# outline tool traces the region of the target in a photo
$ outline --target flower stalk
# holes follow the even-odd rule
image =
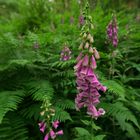
[[[94,41],[94,39],[92,35],[91,34],[91,30],[93,29],[92,18],[88,13],[89,13],[89,4],[87,3],[84,10],[83,15],[85,22],[81,30],[81,34],[80,34],[82,41],[82,42],[79,47],[80,53],[76,60],[77,62],[77,63],[74,67],[76,78],[77,87],[78,93],[75,99],[76,109],[79,110],[84,107],[88,108],[87,109],[87,114],[96,119],[100,116],[105,114],[105,113],[104,109],[101,108],[97,109],[97,105],[100,103],[99,99],[101,95],[100,96],[99,91],[101,91],[105,92],[107,88],[100,83],[94,71],[95,70],[97,66],[96,64],[96,60],[100,58],[99,54],[96,48],[94,47],[93,49],[92,45]]]

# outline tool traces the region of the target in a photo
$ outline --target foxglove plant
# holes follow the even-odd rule
[[[39,42],[35,42],[33,46],[35,48],[33,49],[38,49],[40,47],[38,43]]]
[[[117,23],[116,16],[113,15],[112,19],[109,23],[107,27],[107,38],[110,43],[115,47],[117,47],[118,43],[118,28]]]
[[[62,61],[66,61],[70,59],[71,59],[71,51],[67,45],[65,45],[65,46],[61,52],[60,57],[61,62]]]
[[[100,101],[99,100],[100,96],[99,91],[103,91],[104,92],[106,91],[106,87],[101,84],[98,79],[95,73],[94,72],[94,68],[95,70],[97,66],[96,63],[96,59],[99,59],[100,57],[98,51],[97,52],[96,48],[92,48],[92,44],[94,41],[93,37],[90,33],[90,29],[93,29],[92,19],[91,16],[88,16],[88,8],[89,8],[88,4],[87,4],[83,13],[83,16],[85,20],[85,23],[83,27],[82,28],[82,32],[81,34],[82,38],[82,42],[79,47],[80,53],[76,60],[77,62],[77,63],[74,67],[75,73],[77,78],[76,79],[78,93],[76,99],[75,98],[76,109],[79,110],[84,107],[87,107],[87,114],[96,119],[100,116],[105,114],[105,113],[104,109],[101,108],[97,109],[96,107]]]
[[[44,96],[44,101],[41,107],[42,111],[40,114],[42,118],[43,118],[41,122],[38,123],[40,131],[45,134],[44,140],[48,140],[49,138],[54,139],[58,136],[61,135],[63,135],[63,130],[57,130],[57,129],[59,126],[60,122],[57,120],[52,122],[52,123],[50,122],[51,118],[51,117],[55,115],[55,111],[52,107],[51,104],[47,98],[47,97],[45,98]]]
[[[84,21],[85,23],[84,18],[81,14],[79,17],[79,22],[80,26],[84,25]]]

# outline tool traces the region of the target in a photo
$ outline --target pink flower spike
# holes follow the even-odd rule
[[[64,135],[63,130],[61,130],[55,133],[58,135],[63,135],[63,133]]]
[[[57,120],[52,123],[52,124],[55,129],[59,126],[59,121]]]
[[[49,139],[49,135],[47,133],[44,138],[44,140],[48,140]]]
[[[56,133],[52,130],[51,129],[50,134],[51,138],[54,139],[55,139],[56,135]]]

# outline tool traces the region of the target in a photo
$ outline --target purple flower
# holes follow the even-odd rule
[[[87,114],[88,114],[92,116],[92,117],[96,119],[100,116],[104,115],[105,113],[104,109],[100,108],[99,109],[98,111],[95,106],[91,105],[89,107],[88,105]]]
[[[83,55],[81,52],[76,59],[76,60],[78,63],[81,59]]]
[[[56,132],[56,135],[63,135],[63,133],[64,135],[63,130],[58,130],[60,131]]]
[[[39,45],[36,41],[33,46],[36,50],[37,49],[39,48]]]
[[[52,123],[52,124],[55,129],[59,126],[59,121],[57,120]]]
[[[39,125],[40,131],[44,133],[46,126],[47,125],[43,122],[41,122],[37,125]]]
[[[91,67],[92,69],[96,69],[97,66],[96,63],[94,56],[92,54],[91,61]]]
[[[79,17],[79,23],[81,26],[84,25],[85,21],[83,16],[81,14]]]
[[[70,50],[66,45],[61,52],[60,57],[61,62],[62,61],[66,61],[70,59],[71,59],[71,51]]]
[[[48,140],[49,138],[49,134],[46,134],[44,138],[44,140]]]
[[[117,24],[116,17],[113,17],[113,18],[110,22],[107,27],[107,37],[110,43],[115,47],[117,47],[118,43],[118,29]]]
[[[100,107],[98,111],[99,115],[104,115],[105,114],[105,110],[101,108]]]
[[[50,133],[49,133],[51,138],[54,139],[55,139],[57,135],[63,135],[63,130],[58,130],[60,131],[55,132],[52,130],[51,129]]]
[[[88,66],[89,60],[89,59],[88,55],[85,55],[83,59],[83,61],[82,65],[84,66]]]
[[[56,133],[52,130],[50,132],[50,136],[53,140],[56,136]]]
[[[106,91],[106,87],[102,85],[101,84],[98,80],[96,74],[95,76],[94,70],[96,67],[96,61],[93,55],[91,56],[85,55],[82,59],[82,54],[80,54],[77,59],[78,60],[79,60],[74,68],[77,76],[76,82],[77,84],[77,88],[79,93],[78,93],[76,98],[75,99],[76,109],[79,110],[84,107],[87,107],[87,114],[96,119],[97,118],[102,115],[104,114],[103,108],[98,110],[96,109],[96,105],[100,102],[99,99],[101,95],[100,95],[98,91],[100,90],[104,92]],[[81,57],[81,61],[80,59]]]

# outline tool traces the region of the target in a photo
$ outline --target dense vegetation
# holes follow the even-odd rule
[[[84,0],[80,2],[73,0],[55,0],[54,2],[46,0],[1,0],[0,3],[0,85],[0,140],[42,140],[44,136],[40,131],[38,124],[42,117],[40,113],[42,110],[41,105],[47,102],[55,111],[55,115],[50,119],[61,121],[59,129],[63,129],[64,135],[58,137],[55,139],[66,140],[140,140],[140,89],[139,85],[140,79],[140,59],[139,55],[140,49],[140,21],[139,0],[131,1],[116,0],[115,2],[112,0],[89,0],[90,10],[90,14],[93,19],[94,29],[90,31],[94,37],[93,47],[97,48],[101,57],[97,62],[96,74],[97,74],[101,83],[107,87],[107,93],[101,93],[100,106],[104,108],[106,112],[104,116],[100,117],[96,120],[86,114],[84,109],[77,111],[75,109],[75,98],[77,93],[76,84],[76,79],[73,68],[76,63],[76,58],[79,53],[78,48],[81,42],[79,38],[81,29],[79,22],[79,17],[85,4]],[[118,46],[114,47],[107,41],[106,32],[106,28],[112,17],[114,10],[117,18],[118,28]],[[60,61],[60,53],[66,44],[72,52],[70,61]]]

